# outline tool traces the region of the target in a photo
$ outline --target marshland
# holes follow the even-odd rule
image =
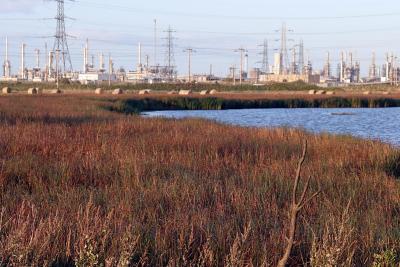
[[[0,96],[0,266],[276,266],[284,254],[288,244],[294,185],[300,159],[304,153],[297,193],[299,198],[304,188],[307,201],[297,216],[294,240],[287,266],[395,266],[399,263],[400,241],[400,150],[385,143],[341,135],[313,134],[296,129],[280,128],[275,129],[238,127],[195,118],[185,119],[148,118],[137,114],[150,102],[162,106],[166,102],[181,103],[206,102],[211,107],[244,101],[256,101],[251,96],[239,100],[233,97],[184,99],[170,96],[159,98],[95,96],[91,95],[68,94],[35,96],[15,95]],[[395,98],[389,101],[366,97],[375,103],[399,103]],[[316,103],[308,97],[300,103]],[[305,141],[308,145],[304,152]]]

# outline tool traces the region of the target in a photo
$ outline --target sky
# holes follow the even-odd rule
[[[68,41],[74,70],[83,70],[83,48],[86,38],[89,38],[90,53],[95,58],[94,63],[98,66],[98,54],[111,54],[116,66],[121,66],[128,70],[135,70],[137,62],[137,43],[142,43],[143,57],[148,54],[150,64],[154,64],[154,19],[157,19],[157,63],[165,64],[165,31],[170,25],[174,30],[174,48],[175,60],[179,73],[183,75],[187,73],[188,65],[187,53],[183,51],[189,47],[194,48],[195,52],[192,57],[192,68],[194,73],[208,73],[211,63],[215,74],[226,75],[230,66],[240,64],[240,54],[234,51],[241,47],[248,49],[249,59],[249,67],[260,67],[262,44],[265,38],[269,43],[269,63],[272,64],[274,54],[280,45],[280,35],[278,31],[284,21],[290,30],[288,34],[288,48],[294,47],[302,39],[304,43],[306,54],[312,61],[315,69],[321,68],[329,51],[333,67],[338,63],[341,51],[353,52],[355,59],[361,61],[363,74],[367,73],[373,50],[380,65],[384,62],[385,52],[399,53],[398,44],[400,40],[400,2],[393,0],[382,1],[362,0],[337,0],[333,1],[309,0],[282,0],[278,1],[258,0],[237,1],[219,0],[186,1],[178,0],[163,1],[159,0],[145,1],[119,0],[82,0],[70,1],[66,0],[65,9],[66,16],[73,18],[66,21],[67,32],[71,36]],[[32,68],[35,63],[35,48],[42,51],[41,64],[44,64],[44,52],[45,42],[51,48],[54,42],[55,27],[56,3],[51,0],[1,0],[0,13],[0,62],[4,62],[5,39],[8,35],[10,55],[13,73],[17,73],[19,65],[19,52],[22,41],[27,44],[27,64]],[[336,74],[336,67],[331,69]]]

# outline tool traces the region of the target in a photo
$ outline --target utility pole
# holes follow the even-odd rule
[[[245,57],[245,68],[244,68],[246,75],[246,77],[248,77],[249,71],[249,55],[247,51],[246,50]]]
[[[60,52],[62,56],[61,60],[61,64],[63,68],[63,72],[70,71],[72,71],[72,63],[68,45],[67,38],[68,36],[66,32],[65,21],[66,17],[64,11],[64,5],[65,1],[76,1],[74,0],[52,0],[56,2],[57,2],[57,17],[56,15],[55,19],[57,22],[57,27],[55,36],[55,40],[54,44],[53,51],[60,50]]]
[[[197,52],[191,48],[188,48],[183,51],[188,53],[188,82],[191,83],[191,61],[192,53]]]
[[[240,48],[234,51],[236,52],[240,52],[240,85],[242,85],[243,79],[243,65],[244,53],[248,51],[247,50],[241,47],[242,48]]]

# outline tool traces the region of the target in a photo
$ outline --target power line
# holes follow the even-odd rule
[[[304,17],[289,16],[285,17],[285,16],[280,17],[276,16],[246,16],[232,15],[220,14],[200,13],[178,12],[153,9],[133,8],[129,6],[110,4],[98,4],[100,3],[84,0],[79,0],[80,3],[93,6],[98,8],[117,9],[121,11],[142,13],[145,12],[178,16],[206,18],[228,19],[255,20],[280,20],[278,21],[287,20],[332,20],[353,19],[357,19],[377,17],[400,16],[400,12],[374,13],[367,14],[349,15],[325,16],[302,16]]]

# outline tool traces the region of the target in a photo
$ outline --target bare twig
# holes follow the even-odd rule
[[[301,178],[301,170],[306,157],[307,151],[307,141],[305,141],[301,158],[300,158],[297,169],[293,188],[292,197],[292,202],[290,210],[290,217],[289,234],[287,238],[287,245],[284,254],[278,263],[277,267],[285,267],[287,263],[291,253],[294,244],[294,240],[297,226],[297,221],[298,215],[305,205],[318,195],[321,191],[320,190],[316,192],[306,199],[307,191],[308,193],[311,177],[307,179],[302,192],[299,199],[297,201],[297,193],[299,185]]]

